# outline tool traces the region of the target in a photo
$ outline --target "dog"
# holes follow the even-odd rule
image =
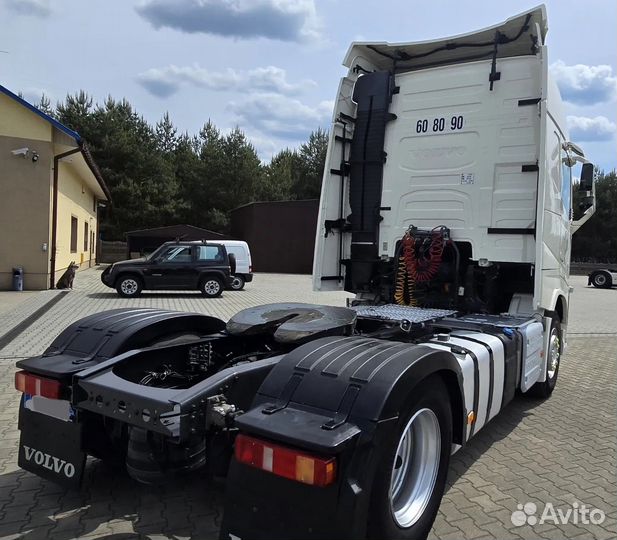
[[[56,285],[56,289],[73,289],[73,283],[76,271],[79,267],[75,262],[76,261],[71,261],[67,269],[59,279]]]

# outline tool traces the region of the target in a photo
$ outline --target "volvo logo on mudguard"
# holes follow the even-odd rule
[[[82,426],[78,421],[66,421],[26,409],[22,406],[20,410],[20,427],[21,433],[18,457],[18,465],[22,468],[66,487],[75,488],[79,487],[82,479],[86,460],[86,454],[82,448],[83,433]]]
[[[25,461],[34,463],[58,474],[62,474],[70,479],[75,475],[75,466],[71,463],[59,458],[31,447],[22,444],[24,451]]]

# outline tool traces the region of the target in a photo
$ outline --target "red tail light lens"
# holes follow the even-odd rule
[[[61,394],[61,386],[60,382],[54,380],[48,379],[30,374],[24,371],[20,371],[15,374],[15,388],[19,391],[31,395],[35,395],[55,399],[59,399]]]
[[[336,458],[323,458],[240,434],[235,439],[235,457],[241,463],[293,480],[307,484],[322,487],[332,484],[336,478]]]

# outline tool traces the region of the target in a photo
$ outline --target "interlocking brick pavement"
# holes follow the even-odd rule
[[[616,474],[617,422],[615,412],[617,397],[617,290],[587,289],[585,277],[574,277],[569,330],[569,349],[560,369],[559,380],[553,396],[545,402],[519,396],[452,459],[447,489],[430,539],[507,539],[564,538],[605,539],[617,537],[617,481]],[[308,276],[260,275],[241,292],[226,292],[220,299],[206,299],[196,294],[145,293],[140,299],[121,299],[99,282],[100,270],[89,270],[77,274],[75,289],[0,352],[0,540],[19,538],[65,540],[76,538],[148,538],[153,539],[217,538],[221,518],[224,483],[197,475],[157,488],[138,485],[125,475],[115,473],[95,459],[89,460],[82,488],[71,492],[19,469],[16,464],[18,439],[17,422],[18,393],[13,390],[14,359],[40,353],[66,325],[90,313],[125,306],[156,307],[202,312],[226,319],[244,307],[279,301],[298,301],[344,305],[345,293],[312,294]],[[608,517],[601,525],[543,523],[516,527],[510,519],[513,511],[526,502],[536,503],[539,517],[546,502],[565,512],[574,502],[603,510]],[[12,323],[26,317],[57,292],[45,291],[1,315]]]

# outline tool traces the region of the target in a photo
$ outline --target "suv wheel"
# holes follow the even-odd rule
[[[216,277],[205,277],[201,283],[200,289],[203,295],[207,297],[217,297],[221,295],[223,291],[223,285],[220,279]]]
[[[139,296],[142,290],[142,285],[141,281],[138,277],[130,275],[125,276],[121,276],[118,280],[116,284],[116,289],[119,295],[123,297],[134,297]]]
[[[243,277],[240,275],[234,275],[233,277],[229,288],[233,290],[238,291],[243,289],[245,285],[245,281]]]

